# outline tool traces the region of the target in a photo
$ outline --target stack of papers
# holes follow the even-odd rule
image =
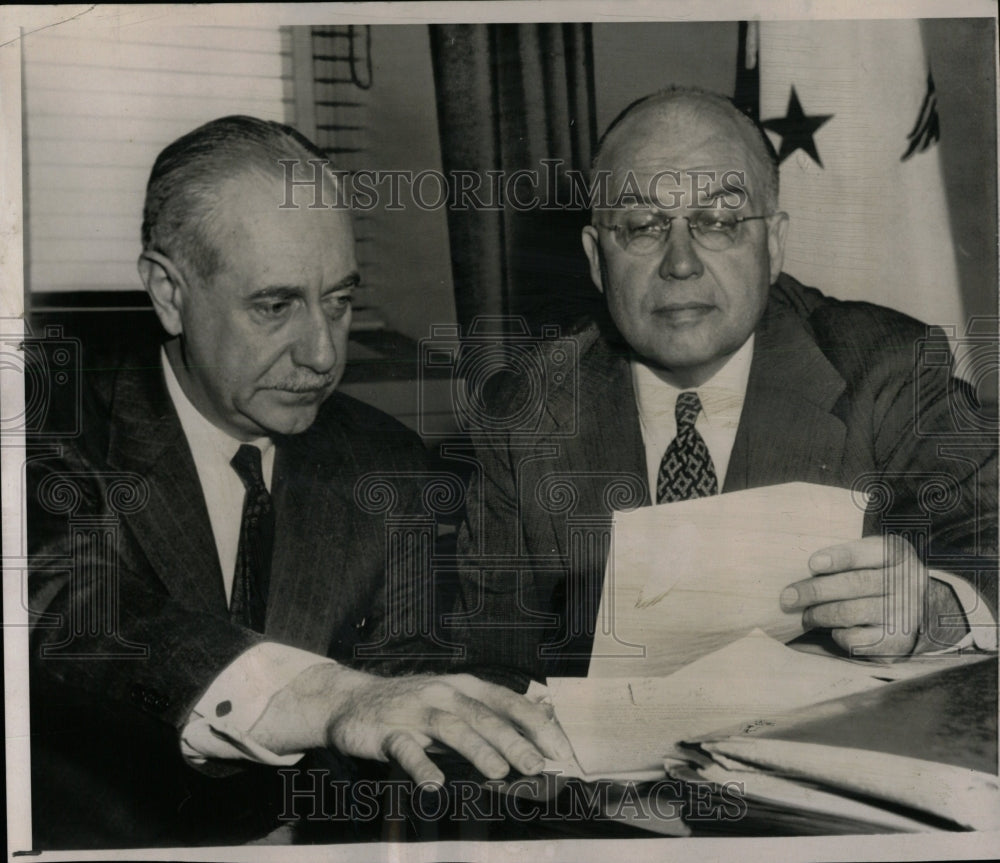
[[[1000,830],[1000,780],[997,775],[996,662],[980,657],[938,659],[935,673],[895,682],[871,692],[863,692],[805,707],[773,722],[743,725],[699,736],[686,751],[694,776],[669,764],[671,774],[715,782],[739,782],[748,795],[801,808],[804,791],[823,790],[837,795],[841,801],[833,812],[866,801],[924,820],[924,824],[946,822],[972,830]],[[972,663],[974,668],[957,668]]]
[[[1000,829],[1000,786],[996,774],[995,680],[982,671],[953,668],[982,660],[983,656],[920,657],[890,665],[795,649],[784,644],[802,633],[801,612],[784,613],[778,599],[786,585],[810,577],[808,558],[820,548],[860,538],[865,501],[844,490],[797,482],[617,514],[588,678],[550,678],[544,692],[575,752],[572,762],[548,762],[547,771],[589,780],[652,780],[665,776],[720,785],[735,782],[777,818],[818,820],[832,828],[911,831],[953,825],[974,829]],[[982,717],[979,695],[993,686]],[[972,695],[966,671],[974,672]]]
[[[604,678],[551,678],[546,686],[557,718],[572,745],[578,766],[550,764],[549,769],[595,778],[662,776],[664,758],[677,753],[676,744],[695,735],[744,722],[777,718],[804,705],[883,685],[880,666],[864,665],[800,653],[758,630],[666,677]]]

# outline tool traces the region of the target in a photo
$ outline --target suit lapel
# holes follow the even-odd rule
[[[336,621],[351,598],[346,573],[348,562],[353,555],[357,529],[351,489],[345,489],[336,469],[343,461],[329,454],[338,450],[337,440],[315,441],[280,439],[277,444],[272,490],[277,518],[266,630],[269,637],[323,654],[327,652]],[[321,455],[320,448],[329,448],[326,456]]]
[[[772,301],[757,331],[746,397],[724,486],[724,492],[794,481],[830,484],[835,482],[844,453],[846,426],[835,413],[835,407],[846,386],[845,381],[827,359],[794,312],[774,301],[772,294]]]
[[[589,417],[581,416],[580,447],[580,463],[573,467],[582,471],[586,465],[603,465],[611,475],[635,478],[642,490],[642,500],[634,505],[646,505],[650,503],[645,455],[628,356],[603,342],[595,346],[590,363],[581,365],[581,398],[593,399],[599,410]],[[590,511],[597,512],[605,508],[602,489],[602,501],[593,501]],[[617,405],[626,405],[625,409],[617,409]]]
[[[562,436],[551,438],[551,442],[560,448],[553,472],[572,476],[579,496],[573,512],[585,516],[609,514],[613,508],[625,508],[606,496],[608,484],[618,478],[624,478],[642,492],[638,501],[626,490],[620,500],[633,502],[633,506],[644,506],[650,503],[644,450],[627,353],[599,337],[595,328],[580,339],[578,390],[561,388],[549,404],[550,416]],[[554,534],[560,556],[567,556],[565,530],[555,529]],[[576,425],[575,434],[567,434],[572,428]]]
[[[150,500],[142,510],[126,517],[136,541],[171,594],[207,611],[224,615],[228,613],[220,567],[207,509],[191,453],[166,388],[159,362],[144,369],[126,369],[117,377],[113,399],[109,459],[110,466],[142,474],[149,484]]]
[[[171,594],[198,608],[228,617],[228,606],[209,515],[190,450],[157,363],[148,369],[122,371],[116,382],[108,463],[114,468],[141,473],[147,480],[151,496],[147,506],[127,519],[138,544]],[[269,636],[326,654],[339,604],[346,600],[344,578],[351,543],[357,531],[349,489],[344,490],[336,475],[345,443],[341,438],[317,440],[307,434],[300,440],[278,439],[271,489],[277,518],[266,627]],[[327,573],[325,579],[305,578],[303,574]]]

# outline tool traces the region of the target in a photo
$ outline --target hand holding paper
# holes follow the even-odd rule
[[[836,643],[853,656],[887,659],[901,659],[914,652],[925,623],[925,597],[928,586],[927,572],[910,543],[897,536],[873,536],[823,549],[810,556],[809,566],[814,576],[788,586],[781,595],[782,606],[787,610],[803,610],[803,626],[829,628]]]
[[[613,552],[609,559],[590,668],[589,676],[654,676],[667,674],[759,628],[778,640],[787,641],[803,633],[802,606],[782,607],[779,597],[788,585],[809,575],[809,557],[819,549],[858,539],[861,535],[864,503],[847,490],[803,483],[758,488],[616,514]]]

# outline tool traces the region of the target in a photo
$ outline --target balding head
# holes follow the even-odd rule
[[[595,177],[601,170],[616,174],[624,170],[641,170],[654,164],[666,169],[661,151],[677,138],[682,136],[685,147],[694,142],[726,141],[736,147],[734,163],[729,169],[747,171],[746,184],[768,213],[776,210],[778,203],[778,166],[776,154],[763,131],[727,98],[702,90],[678,87],[665,90],[640,98],[625,108],[611,123],[599,142],[593,165]]]

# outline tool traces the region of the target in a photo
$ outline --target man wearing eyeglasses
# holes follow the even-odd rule
[[[996,596],[989,570],[996,554],[996,451],[992,441],[958,435],[948,396],[962,386],[943,368],[921,368],[915,348],[928,334],[923,325],[894,311],[868,304],[838,302],[780,272],[789,216],[778,208],[778,163],[763,133],[724,97],[676,88],[638,100],[617,117],[601,141],[594,166],[595,187],[602,190],[582,239],[593,282],[606,300],[610,321],[592,323],[578,333],[577,394],[557,385],[545,393],[545,416],[531,443],[493,436],[493,446],[479,449],[483,475],[471,484],[468,524],[462,533],[464,634],[472,662],[495,667],[493,676],[511,682],[511,668],[535,676],[585,674],[588,665],[608,548],[596,547],[588,554],[567,547],[568,508],[545,500],[550,478],[561,476],[573,486],[573,516],[609,526],[611,509],[675,501],[795,480],[852,488],[866,476],[883,482],[893,499],[886,512],[866,514],[864,539],[813,551],[807,572],[779,596],[783,608],[802,611],[805,628],[826,630],[840,649],[863,657],[894,658],[959,644],[995,647]],[[929,571],[914,546],[902,537],[885,538],[884,520],[930,523],[928,549],[955,562],[955,572]],[[937,509],[926,499],[926,482],[938,478],[958,496]],[[490,569],[487,558],[517,549],[527,562],[519,571]],[[615,503],[609,491],[616,477],[629,500]],[[938,447],[942,441],[963,443],[961,454]]]

